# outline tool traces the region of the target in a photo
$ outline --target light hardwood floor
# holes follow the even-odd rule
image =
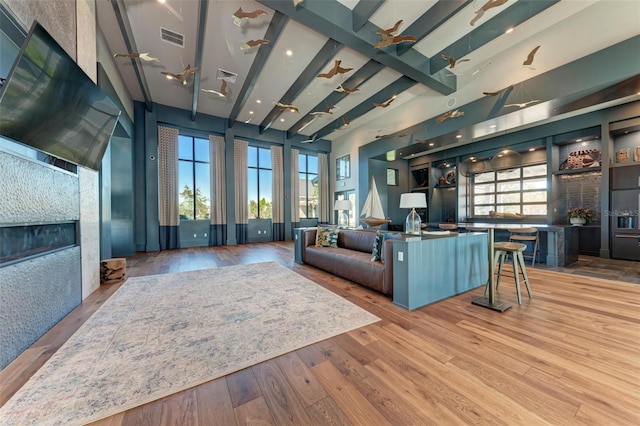
[[[381,321],[97,422],[96,425],[361,425],[538,424],[640,425],[640,287],[633,284],[528,268],[534,298],[517,305],[514,284],[503,277],[498,298],[513,303],[513,308],[501,314],[470,304],[472,298],[482,293],[481,288],[411,312],[395,306],[388,298],[309,266],[293,264],[293,244],[283,242],[169,251],[136,255],[127,261],[129,277],[275,260],[380,317]],[[103,286],[0,374],[0,405],[8,399],[119,286]]]

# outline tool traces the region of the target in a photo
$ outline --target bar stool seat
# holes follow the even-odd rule
[[[469,232],[485,232],[489,229],[487,227],[469,226],[467,226],[466,229]]]
[[[449,223],[442,223],[438,225],[441,230],[445,230],[456,231],[458,230],[458,228],[457,224]]]
[[[527,248],[526,244],[509,242],[498,242],[494,244],[495,256],[499,264],[496,282],[496,291],[499,286],[499,284],[505,257],[510,254],[513,262],[513,269],[517,295],[518,304],[521,304],[520,279],[520,274],[522,274],[529,298],[532,298],[532,294],[530,288],[529,281],[526,270],[525,261],[523,255],[524,250]]]

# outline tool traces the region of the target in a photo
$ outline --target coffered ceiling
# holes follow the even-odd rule
[[[640,99],[640,1],[619,0],[337,0],[305,0],[296,6],[292,0],[235,1],[225,0],[165,0],[97,0],[97,18],[112,53],[147,52],[159,62],[116,57],[117,66],[132,97],[152,109],[154,102],[190,111],[193,119],[200,113],[226,118],[230,127],[241,122],[259,126],[260,132],[269,129],[283,130],[292,140],[326,139],[338,144],[349,139],[367,143],[383,138],[397,138],[397,147],[413,153],[474,141],[492,134],[589,109]],[[381,48],[373,47],[382,37],[376,32],[390,27],[402,20],[396,35],[415,36],[416,43],[405,42]],[[180,73],[187,65],[201,67],[184,84],[168,78],[160,72]],[[316,77],[331,70],[336,60],[351,71],[328,78]],[[162,28],[183,37],[183,47],[161,39]],[[265,11],[235,23],[233,15],[241,7],[243,12]],[[226,98],[204,90],[221,90],[222,76],[227,76]],[[270,43],[242,49],[246,41],[267,39]],[[522,65],[534,47],[539,46],[531,66]],[[342,82],[346,87],[359,89],[355,94],[335,91]],[[443,54],[462,61],[451,69]],[[458,110],[458,116],[437,120],[445,112]],[[295,106],[298,111],[278,108],[277,103]],[[310,114],[330,108],[331,114]],[[373,106],[391,101],[386,108]],[[482,92],[500,92],[494,97]]]

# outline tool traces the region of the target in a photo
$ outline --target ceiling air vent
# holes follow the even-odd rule
[[[162,27],[160,27],[161,33],[161,39],[166,42],[180,47],[184,48],[184,35],[175,32]]]
[[[235,73],[221,69],[218,69],[217,72],[216,78],[220,80],[225,80],[230,83],[235,83],[237,78],[237,73]]]

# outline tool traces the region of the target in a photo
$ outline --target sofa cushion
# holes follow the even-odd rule
[[[375,232],[343,230],[338,237],[338,246],[340,247],[371,254],[373,245],[376,236]]]
[[[339,229],[337,228],[325,227],[319,226],[316,235],[316,247],[323,247],[338,248],[338,241]]]
[[[382,261],[382,255],[384,248],[384,234],[378,229],[373,245],[372,250],[371,261]]]

